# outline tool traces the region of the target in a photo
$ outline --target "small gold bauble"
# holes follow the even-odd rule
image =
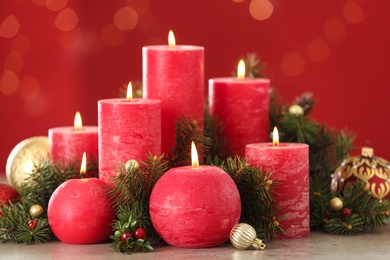
[[[44,136],[36,136],[24,140],[19,143],[14,147],[9,156],[7,160],[6,167],[6,174],[8,183],[15,188],[19,189],[21,184],[27,179],[32,172],[35,163],[42,159],[49,159],[50,147],[48,137]]]
[[[248,224],[244,223],[237,223],[232,229],[230,233],[230,240],[234,247],[238,249],[243,250],[247,249],[251,247],[255,248],[256,250],[260,249],[264,249],[266,245],[261,241],[263,240],[258,239],[257,236],[256,232],[254,228]]]
[[[29,214],[30,212],[31,217],[36,218],[38,218],[43,214],[44,210],[42,206],[37,204],[30,206]]]
[[[289,113],[296,116],[300,116],[304,114],[304,112],[303,108],[299,105],[296,104],[289,107]]]
[[[340,198],[336,197],[335,197],[330,200],[329,205],[333,210],[338,211],[342,209],[343,207],[343,202]]]
[[[135,160],[128,160],[125,165],[125,169],[128,171],[130,169],[138,169],[139,167],[139,165],[137,161]]]

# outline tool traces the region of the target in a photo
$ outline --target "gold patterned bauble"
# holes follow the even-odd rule
[[[299,105],[296,104],[289,107],[289,113],[296,116],[300,116],[304,114],[304,112],[303,108]]]
[[[266,245],[262,242],[262,240],[257,238],[257,235],[255,230],[251,225],[244,223],[238,223],[231,229],[230,236],[230,240],[234,247],[241,250],[244,250],[249,248],[252,247],[257,250],[262,249],[264,249]]]
[[[331,199],[329,203],[330,208],[336,211],[340,211],[343,208],[344,204],[343,206],[343,201],[339,198],[337,197],[335,197]]]
[[[6,174],[7,180],[9,184],[19,190],[20,186],[31,173],[35,162],[37,162],[41,159],[49,159],[50,155],[50,147],[48,137],[44,136],[36,136],[24,140],[19,143],[14,147],[9,156],[7,160],[6,167]]]
[[[354,183],[358,180],[363,180],[366,184],[366,188],[371,194],[375,198],[379,200],[390,199],[390,163],[386,160],[382,158],[374,156],[374,152],[373,148],[363,146],[361,155],[357,156],[351,157],[343,161],[332,176],[331,188],[333,193],[341,192],[352,183]]]
[[[30,206],[29,214],[30,212],[31,217],[35,218],[39,218],[44,212],[44,210],[42,206],[38,204],[37,204]]]

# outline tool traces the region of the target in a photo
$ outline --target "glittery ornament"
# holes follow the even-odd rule
[[[9,156],[7,160],[6,167],[6,173],[7,179],[9,184],[19,190],[21,184],[26,180],[32,172],[35,163],[42,159],[49,159],[50,147],[48,137],[42,136],[37,136],[26,139],[22,141],[14,147]]]
[[[29,214],[30,212],[31,217],[36,218],[38,218],[43,214],[44,210],[42,206],[37,204],[30,206]]]
[[[342,209],[343,207],[343,202],[340,198],[336,197],[335,197],[331,199],[329,203],[330,208],[336,211],[338,211]]]
[[[367,147],[362,147],[362,155],[351,157],[343,161],[339,167],[335,171],[332,177],[331,188],[333,193],[341,192],[351,184],[356,182],[358,180],[363,180],[366,184],[366,188],[371,194],[375,198],[379,200],[386,199],[390,199],[390,163],[382,158],[374,156],[374,149]]]
[[[297,104],[290,106],[289,109],[289,113],[296,116],[300,116],[304,114],[304,112],[303,108],[299,105],[295,105]]]
[[[231,229],[230,236],[230,240],[234,247],[241,250],[244,250],[249,248],[252,247],[257,250],[262,249],[264,249],[266,245],[261,241],[263,240],[258,239],[257,236],[256,232],[254,228],[248,224],[244,223],[238,223]]]

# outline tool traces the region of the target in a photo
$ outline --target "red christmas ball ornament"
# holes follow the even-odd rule
[[[135,238],[138,239],[145,239],[146,235],[146,231],[142,228],[137,228],[134,233]]]
[[[390,199],[390,162],[379,157],[374,156],[374,149],[367,147],[362,147],[362,155],[351,157],[343,161],[339,167],[335,171],[332,178],[331,188],[334,193],[342,192],[345,189],[350,185],[356,183],[357,180],[363,180],[366,184],[366,188],[371,194],[375,198],[379,200]]]
[[[30,230],[34,231],[38,226],[38,221],[36,220],[31,220],[28,222],[28,226]]]
[[[10,202],[15,202],[19,201],[20,197],[20,195],[18,191],[13,187],[9,185],[4,183],[0,183],[0,208],[3,207],[3,203],[8,206]]]
[[[122,233],[120,237],[123,242],[124,240],[124,242],[133,235],[129,232],[126,231]]]
[[[341,212],[341,215],[344,217],[346,217],[352,214],[352,213],[351,209],[347,208],[343,208]]]
[[[112,200],[106,195],[107,185],[104,181],[96,178],[86,178],[84,179],[71,179],[61,184],[53,193],[49,201],[48,208],[48,220],[51,228],[55,236],[64,243],[73,244],[92,244],[106,241],[112,233],[112,223],[116,218],[115,212],[111,204]]]
[[[155,229],[164,241],[173,246],[189,248],[197,248],[212,247],[220,245],[229,239],[230,231],[234,225],[238,223],[241,212],[241,202],[239,192],[236,185],[230,176],[220,168],[215,166],[188,166],[184,167],[172,168],[167,172],[158,180],[151,193],[149,209],[152,222]]]

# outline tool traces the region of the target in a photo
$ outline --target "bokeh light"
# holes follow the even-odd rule
[[[80,48],[82,41],[82,35],[81,30],[77,27],[76,26],[73,30],[61,32],[60,36],[59,37],[59,41],[62,46],[69,49],[75,49]]]
[[[125,35],[124,31],[118,29],[118,28],[114,23],[110,23],[104,27],[101,32],[101,38],[104,43],[109,46],[114,47],[121,45],[123,43]]]
[[[31,100],[36,98],[39,96],[41,87],[39,82],[36,78],[29,76],[25,76],[27,77],[24,77],[20,84],[19,95],[22,99],[27,100]]]
[[[324,26],[324,32],[327,38],[333,41],[337,42],[343,40],[346,36],[346,31],[345,26],[338,18],[332,17],[326,21],[326,22]]]
[[[4,19],[0,25],[0,36],[6,38],[10,38],[14,36],[19,32],[20,26],[19,20],[13,15],[10,15]]]
[[[77,26],[78,20],[78,16],[75,11],[71,8],[66,8],[59,12],[55,20],[55,25],[59,30],[64,31],[69,31],[73,29]]]
[[[11,51],[18,53],[22,56],[24,56],[28,54],[31,48],[31,42],[29,38],[25,35],[21,33],[18,33],[12,40],[11,47]]]
[[[272,15],[273,11],[273,5],[267,0],[252,0],[249,7],[249,11],[252,17],[257,20],[265,20],[269,18]]]
[[[282,58],[281,64],[281,68],[284,73],[289,76],[297,76],[301,74],[304,70],[305,66],[305,62],[301,54],[294,52],[292,52],[287,54]]]
[[[5,70],[0,78],[0,92],[5,95],[10,96],[16,94],[18,90],[20,82],[19,76],[16,73],[12,71]]]
[[[46,0],[46,2],[45,4],[48,9],[52,11],[59,11],[65,8],[68,2],[67,0]]]
[[[136,27],[138,20],[138,16],[137,12],[133,9],[129,7],[123,7],[116,12],[114,16],[114,22],[119,29],[125,31],[133,29]]]
[[[47,100],[42,95],[38,95],[37,97],[33,99],[27,100],[24,103],[24,113],[26,117],[32,118],[40,116],[46,111],[47,104]]]
[[[138,15],[138,16],[142,16],[148,13],[150,9],[150,1],[148,0],[127,0],[127,6],[128,6],[135,10]]]
[[[308,44],[308,50],[307,48],[308,55],[310,59],[316,62],[323,62],[329,59],[331,53],[330,48],[327,42],[320,38],[317,38],[313,40]]]
[[[84,33],[82,39],[82,49],[85,53],[93,55],[95,55],[99,53],[103,50],[104,46],[104,45],[100,36],[100,34],[94,31]]]
[[[237,3],[242,3],[246,0],[232,0],[232,2]]]
[[[7,56],[4,61],[4,69],[10,71],[12,71],[16,73],[19,73],[23,67],[24,63],[22,56],[19,53],[15,52],[10,52]]]
[[[39,6],[45,6],[47,1],[48,0],[32,0],[33,3]]]
[[[348,1],[345,5],[343,11],[344,18],[350,23],[355,24],[357,24],[363,22],[365,18],[363,9],[362,9],[360,5],[354,1]]]

